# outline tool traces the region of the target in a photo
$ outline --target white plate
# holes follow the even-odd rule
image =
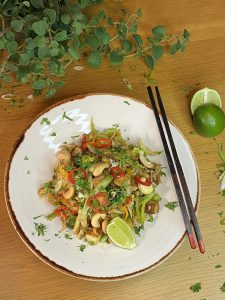
[[[100,94],[75,97],[58,103],[37,117],[27,129],[14,146],[7,167],[5,181],[5,192],[8,211],[14,227],[24,242],[38,257],[51,266],[70,275],[95,280],[114,280],[134,276],[154,267],[167,258],[181,242],[185,233],[185,228],[179,206],[174,212],[163,206],[168,201],[177,201],[177,199],[170,174],[166,170],[167,176],[157,190],[163,198],[158,217],[153,223],[146,223],[145,230],[141,230],[141,237],[136,236],[137,247],[131,251],[122,249],[112,244],[102,244],[95,246],[87,245],[85,250],[81,253],[79,246],[84,243],[75,237],[71,240],[65,239],[64,232],[56,236],[61,227],[61,222],[57,219],[50,222],[43,216],[36,219],[32,218],[41,215],[48,215],[54,208],[44,200],[39,199],[37,192],[40,186],[51,178],[56,161],[55,152],[64,141],[70,143],[74,140],[70,137],[89,132],[90,120],[92,115],[97,128],[102,129],[109,127],[116,123],[120,125],[123,135],[130,137],[130,141],[136,141],[141,137],[149,148],[156,150],[162,150],[163,148],[154,116],[153,111],[144,104],[132,99],[123,96],[106,94]],[[198,199],[199,184],[197,169],[193,155],[187,142],[179,131],[174,126],[170,124],[173,136],[184,171],[193,203],[196,207]],[[34,222],[47,225],[47,231],[44,237],[34,234]],[[165,155],[163,153],[153,159],[167,167]],[[48,118],[52,125],[40,125],[42,118]],[[64,112],[74,121],[71,121],[62,117]],[[51,136],[52,132],[56,132],[56,136]],[[26,155],[30,160],[24,160]]]

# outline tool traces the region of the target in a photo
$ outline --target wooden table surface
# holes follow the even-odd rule
[[[165,106],[169,117],[183,133],[189,142],[196,157],[200,172],[201,182],[201,198],[198,217],[206,245],[206,252],[203,256],[197,251],[190,250],[187,238],[177,251],[166,261],[155,269],[135,278],[117,282],[89,282],[84,280],[73,278],[56,271],[45,264],[32,254],[20,239],[14,230],[6,211],[3,192],[3,181],[5,165],[11,148],[16,139],[34,117],[49,105],[66,97],[92,92],[114,92],[130,96],[146,102],[147,97],[143,74],[146,70],[143,61],[130,60],[121,67],[111,68],[104,64],[100,70],[94,70],[87,67],[81,72],[76,72],[71,65],[65,78],[65,87],[60,89],[54,99],[48,100],[39,98],[28,104],[23,108],[12,108],[2,99],[0,105],[0,136],[1,140],[0,153],[0,181],[1,189],[0,218],[1,222],[0,237],[0,299],[80,299],[107,299],[153,299],[162,300],[169,299],[182,300],[201,299],[214,300],[225,299],[225,293],[221,292],[220,288],[225,280],[225,226],[220,225],[218,212],[225,209],[225,198],[217,194],[219,189],[218,181],[215,174],[216,170],[216,165],[219,161],[216,149],[216,144],[224,140],[224,133],[215,140],[202,138],[197,135],[190,134],[193,129],[189,108],[190,98],[194,91],[205,86],[215,89],[221,94],[224,107],[225,107],[225,8],[223,0],[206,0],[200,1],[192,0],[174,1],[160,0],[156,1],[142,0],[117,2],[105,1],[108,13],[115,16],[119,6],[135,12],[141,6],[144,14],[141,20],[140,27],[141,33],[147,35],[153,25],[163,24],[172,32],[179,33],[184,27],[191,31],[191,42],[186,52],[173,57],[166,55],[157,65],[155,75],[165,102]],[[197,282],[201,282],[202,288],[199,293],[194,293],[188,288]],[[134,89],[130,92],[122,82],[121,77],[128,78]],[[23,87],[18,89],[18,96],[26,97],[29,93],[29,88]],[[222,264],[221,268],[214,268],[218,264]],[[135,66],[131,72],[130,65]]]

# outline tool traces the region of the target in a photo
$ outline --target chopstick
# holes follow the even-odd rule
[[[167,132],[167,136],[170,143],[173,155],[176,152],[174,159],[177,169],[182,171],[178,171],[182,187],[184,186],[183,190],[185,197],[187,203],[185,203],[178,177],[173,161],[167,142],[166,138],[157,107],[154,98],[152,90],[150,86],[147,87],[149,96],[155,116],[161,138],[164,148],[175,189],[178,199],[182,214],[188,237],[191,248],[195,249],[196,245],[191,224],[192,223],[196,236],[198,243],[199,249],[202,254],[205,250],[197,220],[191,200],[190,194],[187,186],[183,171],[179,160],[170,130],[168,122],[166,115],[160,95],[158,87],[156,87],[157,98],[159,103],[160,109],[162,114],[165,127]],[[186,210],[188,206],[188,211]],[[188,217],[190,213],[190,218]],[[191,222],[189,221],[191,217]]]

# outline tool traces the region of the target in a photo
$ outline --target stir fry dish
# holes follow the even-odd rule
[[[145,221],[151,221],[159,211],[159,202],[161,198],[155,190],[157,186],[161,183],[161,179],[164,174],[161,165],[148,159],[147,155],[151,156],[159,154],[161,152],[154,152],[146,148],[142,142],[137,145],[128,143],[122,136],[118,127],[107,128],[102,131],[97,130],[92,120],[91,125],[91,132],[88,134],[83,134],[79,143],[69,144],[63,144],[57,154],[58,163],[54,170],[54,173],[51,180],[43,185],[39,191],[39,196],[43,197],[56,207],[51,214],[47,216],[48,221],[58,216],[61,220],[63,225],[63,229],[71,228],[73,232],[79,239],[83,238],[90,244],[95,245],[101,242],[110,242],[110,238],[107,232],[107,227],[117,216],[125,221],[134,232],[136,228],[144,228]]]

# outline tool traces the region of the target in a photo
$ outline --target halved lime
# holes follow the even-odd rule
[[[200,106],[207,103],[215,104],[221,108],[222,107],[221,98],[218,92],[212,89],[210,89],[206,87],[206,88],[200,90],[195,93],[192,99],[191,104],[191,111],[193,115],[195,111],[199,106]]]
[[[128,249],[132,249],[136,246],[136,242],[133,234],[130,227],[129,226],[124,220],[118,217],[115,217],[109,224],[107,227],[107,233],[109,237],[112,241],[114,243],[118,246],[122,248]]]

